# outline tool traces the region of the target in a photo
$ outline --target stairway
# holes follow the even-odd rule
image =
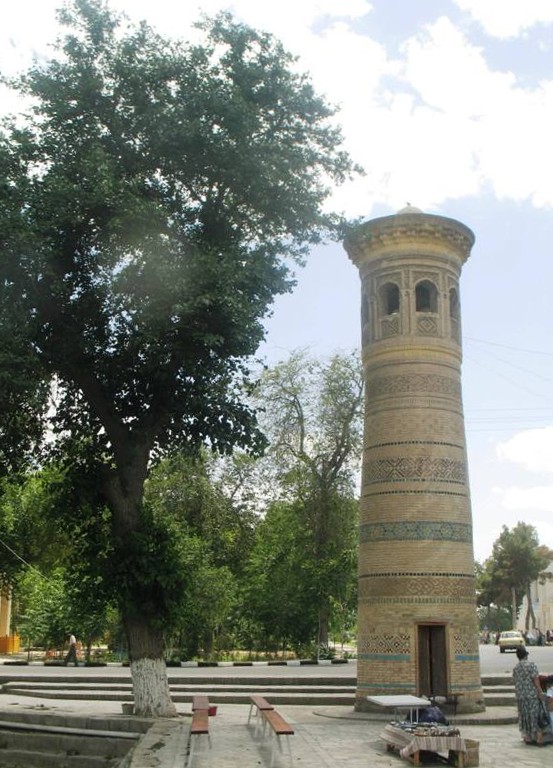
[[[503,706],[516,707],[515,689],[513,683],[512,676],[498,676],[488,677],[484,676],[482,679],[482,684],[484,696],[484,700],[486,707],[493,707]]]
[[[193,695],[207,693],[212,704],[248,704],[250,694],[258,693],[270,698],[271,702],[276,705],[348,706],[353,704],[355,698],[356,682],[353,677],[294,677],[292,673],[289,678],[265,676],[225,679],[207,674],[201,677],[169,676],[172,700],[176,703],[191,703]],[[22,696],[50,699],[95,700],[131,702],[133,698],[131,680],[116,680],[108,675],[93,678],[66,676],[59,676],[54,679],[37,676],[31,678],[7,681],[1,687],[2,692]],[[517,706],[511,677],[491,677],[482,679],[485,706]]]
[[[259,693],[270,697],[273,705],[302,704],[318,706],[352,705],[355,697],[355,680],[351,678],[283,678],[259,677],[238,681],[206,676],[201,678],[169,678],[172,699],[176,703],[191,703],[194,695],[206,693],[213,704],[249,704],[249,696],[253,693]],[[2,684],[2,692],[17,695],[53,699],[133,701],[131,681],[114,682],[112,678],[106,676],[92,680],[69,678],[58,678],[54,681],[42,679],[10,681]]]

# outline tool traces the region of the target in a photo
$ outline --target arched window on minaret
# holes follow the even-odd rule
[[[423,280],[417,284],[415,289],[416,309],[417,312],[426,312],[437,313],[437,298],[438,294],[436,286],[430,280]]]
[[[399,312],[400,306],[400,296],[399,287],[394,283],[387,283],[381,287],[381,296],[383,315],[391,315]]]
[[[455,288],[451,288],[449,292],[449,306],[450,318],[457,321],[459,320],[459,298],[457,290]]]

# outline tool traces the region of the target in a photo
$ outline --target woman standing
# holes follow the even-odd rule
[[[518,647],[515,652],[519,661],[513,671],[513,677],[519,717],[519,727],[526,744],[536,743],[543,746],[544,730],[538,726],[538,718],[542,706],[541,701],[545,701],[545,695],[540,684],[538,668],[536,664],[528,660],[528,652],[525,647]]]

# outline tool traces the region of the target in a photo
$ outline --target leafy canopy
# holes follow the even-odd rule
[[[540,574],[553,559],[553,552],[539,543],[539,539],[535,527],[520,521],[512,530],[503,525],[499,538],[494,543],[491,556],[486,561],[478,576],[479,594],[479,605],[488,605],[492,603],[499,605],[511,605],[513,591],[515,592],[516,608],[520,607],[523,598],[531,582],[536,580]]]
[[[67,29],[49,62],[38,64],[10,85],[32,101],[30,113],[5,122],[0,133],[0,305],[3,309],[0,345],[0,364],[19,357],[37,383],[55,376],[61,384],[53,422],[57,432],[86,435],[96,455],[113,458],[120,468],[140,452],[144,467],[152,449],[207,441],[224,452],[236,444],[256,447],[262,443],[251,409],[244,403],[238,383],[247,372],[243,362],[255,351],[264,334],[262,322],[275,295],[291,289],[287,258],[299,258],[310,245],[334,230],[337,221],[321,211],[331,185],[342,182],[353,169],[348,156],[340,150],[340,133],[332,121],[333,111],[314,91],[307,77],[295,72],[293,59],[273,37],[236,23],[226,13],[201,22],[202,42],[186,43],[164,39],[144,23],[135,28],[110,11],[104,0],[72,0],[58,16]],[[32,405],[37,389],[31,386],[19,395]],[[19,338],[16,350],[9,350],[16,330]]]

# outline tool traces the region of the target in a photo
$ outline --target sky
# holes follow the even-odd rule
[[[144,19],[160,33],[188,40],[200,14],[229,10],[237,19],[278,36],[289,51],[298,56],[298,69],[309,73],[317,91],[338,107],[345,147],[366,173],[335,191],[329,204],[347,216],[367,219],[395,213],[409,202],[424,211],[457,219],[472,229],[477,240],[462,274],[461,293],[464,356],[462,374],[476,559],[485,561],[504,525],[511,529],[520,521],[535,526],[541,543],[553,548],[553,337],[551,292],[553,285],[553,4],[550,0],[326,0],[233,1],[111,0],[110,6],[136,20]],[[360,347],[359,277],[339,243],[314,248],[304,269],[298,272],[295,291],[276,300],[261,353],[269,363],[285,358],[291,350],[304,346],[320,357]],[[46,56],[58,29],[54,14],[59,0],[22,0],[3,4],[0,32],[0,72],[11,74]],[[13,108],[4,93],[0,109]]]

